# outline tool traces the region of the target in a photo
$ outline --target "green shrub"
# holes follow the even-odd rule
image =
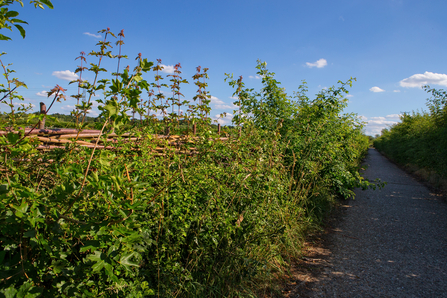
[[[161,90],[161,60],[155,65],[138,55],[136,70],[113,75],[113,80],[100,78],[102,57],[123,58],[106,51],[110,45],[106,38],[114,35],[108,29],[101,31],[106,37],[98,52],[90,52],[100,61],[89,69],[95,76],[94,83],[74,81],[91,96],[80,100],[73,114],[76,129],[84,129],[93,94],[103,92],[103,97],[98,100],[102,134],[129,132],[142,139],[137,144],[122,136],[117,143],[108,144],[113,150],[90,149],[71,143],[64,148],[46,152],[37,150],[37,141],[25,137],[25,131],[20,129],[13,112],[6,115],[11,121],[1,125],[0,129],[12,128],[20,131],[0,136],[0,242],[0,265],[1,293],[8,297],[40,296],[47,297],[145,297],[150,295],[165,297],[211,297],[254,296],[261,287],[269,287],[291,258],[297,256],[304,232],[318,225],[336,196],[351,197],[353,187],[374,186],[361,178],[358,172],[358,164],[366,153],[369,140],[362,133],[362,124],[355,116],[341,113],[347,102],[343,95],[353,80],[320,92],[313,101],[307,97],[304,83],[293,97],[288,96],[263,63],[258,62],[258,74],[263,77],[263,89],[258,92],[245,88],[242,78],[236,81],[229,75],[227,79],[238,97],[233,128],[226,128],[222,133],[227,139],[223,141],[214,129],[209,118],[210,95],[206,89],[207,69],[198,68],[193,78],[199,90],[194,103],[181,101],[180,84],[187,82],[181,76],[179,63],[171,80],[172,97],[165,98]],[[168,139],[156,137],[160,132],[168,130],[172,134],[190,134],[194,123],[198,133],[185,145],[172,144]],[[63,100],[63,89],[58,86],[50,92],[54,102]],[[131,121],[130,111],[144,115],[144,124]],[[29,122],[44,115],[23,114]],[[151,71],[155,72],[154,82],[149,82],[145,77]],[[5,90],[11,100],[18,100],[16,93]],[[142,99],[143,89],[150,94],[147,102]],[[156,147],[170,147],[175,150],[155,151]],[[179,107],[188,105],[188,110],[182,113]],[[188,148],[197,153],[187,154]]]

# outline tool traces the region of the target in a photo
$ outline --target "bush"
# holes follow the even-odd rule
[[[119,60],[123,56],[114,56],[105,50],[111,45],[106,38],[114,35],[107,29],[99,51],[90,53],[100,60],[89,69],[96,76],[94,82],[74,81],[91,96],[81,100],[73,113],[76,128],[85,129],[86,114],[92,108],[91,95],[101,91],[104,95],[99,101],[101,133],[105,136],[114,133],[120,135],[117,142],[106,144],[114,149],[102,150],[82,147],[73,142],[62,149],[37,151],[38,142],[19,127],[14,110],[6,115],[10,121],[2,125],[1,130],[13,130],[1,135],[0,188],[0,263],[1,293],[8,297],[40,296],[47,297],[142,297],[154,295],[165,297],[209,297],[254,296],[261,287],[269,287],[286,266],[288,259],[298,255],[303,233],[318,224],[336,196],[351,197],[353,187],[374,186],[361,178],[358,172],[358,164],[366,153],[369,140],[362,133],[362,123],[353,115],[341,114],[347,102],[343,95],[353,80],[320,92],[313,101],[306,96],[306,84],[301,85],[294,97],[288,96],[263,63],[258,62],[258,74],[263,77],[263,89],[258,92],[245,88],[243,81],[227,76],[230,85],[235,87],[239,111],[235,111],[234,128],[223,129],[224,140],[212,127],[209,112],[210,95],[206,89],[207,69],[198,68],[193,78],[199,90],[194,103],[181,101],[180,84],[187,82],[181,77],[180,64],[176,65],[170,88],[173,97],[164,98],[160,76],[161,60],[155,65],[138,55],[136,70],[115,74],[112,80],[100,78],[102,57],[109,56]],[[158,135],[162,130],[174,135],[186,135],[183,143]],[[57,85],[50,94],[55,102],[63,99],[63,89]],[[145,115],[143,123],[131,121],[130,111]],[[150,83],[144,77],[150,71],[155,71],[154,83]],[[5,90],[10,100],[20,100],[16,93]],[[30,121],[45,115],[22,114]],[[197,135],[191,136],[192,124],[197,125]],[[143,101],[143,90],[148,91],[148,99]],[[181,105],[188,108],[185,113],[180,110]],[[130,136],[139,137],[138,141],[131,141]],[[77,71],[85,71],[81,64]]]

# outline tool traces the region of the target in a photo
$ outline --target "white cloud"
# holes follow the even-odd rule
[[[90,117],[95,117],[99,116],[99,113],[97,111],[93,110],[90,110],[86,112],[88,113]]]
[[[351,94],[347,94],[346,97],[348,98],[352,98],[354,96]]]
[[[17,102],[13,102],[12,105],[15,107],[23,107],[23,106],[27,108],[30,106],[32,107],[30,108],[34,108],[37,106],[29,102],[23,101],[19,101]],[[7,106],[7,109],[10,109],[9,104],[11,103],[9,103],[2,101],[0,104]]]
[[[55,76],[60,79],[70,81],[76,80],[78,79],[78,75],[73,72],[69,71],[70,70],[66,70],[64,71],[55,71],[51,74],[54,76]]]
[[[384,117],[381,116],[377,117],[370,117],[368,118],[364,116],[360,116],[362,120],[366,122],[365,130],[365,134],[374,136],[374,135],[378,134],[380,135],[382,130],[400,121],[400,115],[398,114],[391,114]]]
[[[261,79],[261,77],[256,75],[257,76],[249,76],[250,79]]]
[[[212,104],[224,104],[224,102],[218,98],[214,96],[210,96],[212,97],[210,99]]]
[[[175,69],[174,66],[175,65],[165,65],[161,64],[161,65],[163,68],[162,72],[170,74],[173,74]]]
[[[315,62],[314,63],[306,62],[306,65],[310,68],[316,67],[318,68],[322,68],[326,66],[327,64],[327,60],[322,58]]]
[[[39,96],[44,97],[48,97],[48,91],[40,91],[42,92],[37,92],[36,95]]]
[[[426,71],[424,74],[415,74],[407,78],[400,81],[400,86],[405,87],[420,87],[426,85],[438,85],[447,86],[447,75],[445,74],[440,74]]]
[[[399,90],[393,90],[393,92],[398,93],[402,91]]]
[[[382,92],[386,91],[376,86],[373,87],[369,89],[369,90],[376,93],[378,92]]]
[[[215,109],[228,109],[232,110],[237,108],[236,106],[232,104],[230,105],[225,103],[225,102],[214,96],[211,96],[211,104],[213,104]]]
[[[391,115],[387,115],[386,118],[390,120],[400,120],[400,117],[403,115],[399,114],[389,114]]]
[[[102,36],[99,34],[95,34],[87,32],[85,32],[82,34],[89,36],[97,38],[101,38]]]

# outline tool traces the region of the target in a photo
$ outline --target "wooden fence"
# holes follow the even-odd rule
[[[193,146],[197,139],[196,135],[196,125],[193,126],[192,135],[188,136],[170,135],[168,129],[165,135],[154,135],[143,137],[137,137],[126,133],[119,135],[114,133],[102,134],[100,130],[85,130],[79,131],[76,129],[61,128],[45,129],[45,118],[36,125],[40,128],[24,128],[24,138],[34,139],[32,140],[39,142],[37,149],[46,151],[65,147],[67,143],[75,143],[79,146],[89,148],[117,150],[121,148],[114,146],[110,146],[114,143],[122,142],[127,143],[131,142],[135,144],[134,149],[138,151],[138,143],[149,137],[156,146],[153,150],[159,155],[163,155],[168,151],[172,151],[185,154],[196,154],[198,149]],[[21,134],[17,131],[0,131],[0,137],[4,137],[9,133]],[[46,114],[46,107],[44,103],[40,103],[40,113]],[[225,141],[229,138],[217,138],[217,140]],[[220,135],[221,129],[220,124],[218,124],[218,132]]]

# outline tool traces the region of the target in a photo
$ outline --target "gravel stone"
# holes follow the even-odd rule
[[[306,256],[294,267],[294,280],[286,288],[284,292],[286,297],[447,297],[447,204],[442,196],[433,192],[378,153],[375,149],[370,149],[365,163],[368,167],[364,172],[364,177],[373,180],[377,177],[388,183],[382,190],[356,190],[356,198],[345,202],[335,223],[330,224],[321,242],[308,245]]]

